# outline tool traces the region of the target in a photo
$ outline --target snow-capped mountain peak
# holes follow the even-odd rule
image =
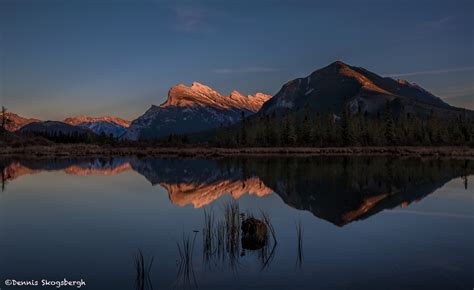
[[[260,109],[264,102],[268,100],[271,96],[261,93],[253,95],[245,96],[236,91],[232,91],[230,95],[226,96],[219,93],[208,86],[197,82],[193,82],[190,87],[180,83],[169,90],[167,100],[159,106],[152,106],[141,116],[133,121],[124,138],[133,140],[142,139],[160,138],[173,134],[183,134],[211,129],[219,126],[232,124],[240,120],[242,111],[247,116],[254,114]]]
[[[114,137],[120,137],[125,134],[131,122],[117,117],[107,116],[98,117],[82,116],[78,116],[74,117],[65,118],[64,123],[89,129],[96,134],[100,135],[104,134],[108,136],[112,135]]]
[[[77,116],[73,117],[70,117],[66,118],[63,122],[73,125],[78,125],[82,123],[91,122],[105,122],[114,123],[121,126],[125,127],[129,127],[131,122],[117,117],[107,116],[96,117],[86,116]]]
[[[208,86],[202,84],[194,81],[190,87],[183,84],[179,84],[173,87],[169,91],[167,100],[159,107],[164,108],[174,106],[184,107],[189,106],[200,106],[211,107],[219,109],[245,109],[253,111],[257,111],[271,96],[261,93],[257,93],[258,97],[250,96],[244,96],[237,91],[234,90],[229,96],[222,95]]]

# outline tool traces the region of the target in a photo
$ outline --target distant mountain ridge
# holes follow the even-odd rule
[[[131,122],[117,117],[106,116],[102,117],[93,117],[85,116],[69,117],[62,121],[43,121],[33,118],[27,118],[11,112],[5,113],[6,119],[6,124],[5,129],[10,132],[21,131],[22,128],[33,123],[46,123],[42,125],[38,124],[26,127],[25,131],[37,131],[35,130],[51,132],[55,130],[66,134],[69,132],[84,132],[80,130],[75,130],[68,126],[64,126],[63,124],[67,124],[71,126],[76,126],[90,131],[98,135],[103,133],[108,136],[119,137],[125,134]],[[2,115],[0,112],[0,120],[2,120]]]
[[[33,118],[27,118],[11,112],[6,112],[5,115],[5,122],[6,120],[5,128],[7,131],[14,132],[26,125],[35,122],[39,122],[40,120]],[[3,118],[3,113],[0,113],[0,120],[4,119]]]
[[[388,104],[392,111],[397,115],[409,113],[415,115],[428,115],[434,112],[437,116],[452,118],[457,117],[462,113],[473,115],[473,111],[452,107],[437,97],[417,85],[404,80],[397,80],[387,77],[382,77],[363,68],[347,65],[339,60],[329,65],[312,73],[306,77],[292,80],[286,83],[272,99],[265,103],[259,113],[266,114],[273,112],[281,112],[287,110],[297,110],[306,107],[316,112],[325,112],[340,113],[344,105],[349,105],[351,112],[373,113],[380,112]]]
[[[43,134],[50,134],[61,133],[65,135],[80,134],[80,135],[85,134],[89,134],[93,132],[88,129],[58,121],[45,121],[43,122],[36,122],[28,124],[19,129],[18,132],[24,134],[28,133]]]
[[[245,116],[254,115],[271,96],[261,93],[257,93],[254,95],[244,96],[235,90],[228,96],[224,96],[207,86],[194,81],[190,87],[180,84],[173,87],[169,90],[167,100],[159,106],[152,105],[143,115],[133,121],[124,137],[126,139],[134,140],[143,139],[152,139],[165,137],[171,134],[183,134],[207,130],[222,126],[233,124],[239,121],[243,112]]]
[[[64,122],[68,124],[85,128],[89,129],[96,134],[100,135],[104,134],[108,136],[111,135],[117,138],[123,136],[126,132],[131,122],[117,117],[105,116],[101,117],[77,116],[75,117],[70,117],[65,119]]]

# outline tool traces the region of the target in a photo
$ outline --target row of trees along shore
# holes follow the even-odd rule
[[[346,107],[339,116],[329,113],[324,114],[311,112],[307,109],[297,112],[287,111],[278,117],[275,113],[268,115],[256,116],[242,119],[240,123],[231,129],[223,127],[218,129],[214,141],[214,146],[231,147],[253,146],[276,147],[307,146],[311,147],[348,146],[419,146],[474,145],[474,120],[468,120],[462,113],[458,118],[449,120],[439,119],[432,113],[424,118],[408,114],[395,118],[388,108],[382,112],[375,115],[370,115],[366,113],[352,113]]]
[[[23,134],[31,137],[42,137],[56,143],[77,143],[111,145],[116,145],[119,141],[111,135],[107,135],[104,133],[96,135],[96,134],[89,133],[71,132],[72,133],[54,132],[56,131],[50,132],[27,132]]]
[[[433,113],[424,117],[407,114],[395,118],[388,107],[382,112],[372,115],[365,113],[353,113],[346,107],[339,116],[329,113],[312,113],[307,107],[296,111],[288,111],[278,115],[274,113],[267,115],[252,116],[247,119],[242,112],[241,120],[238,124],[227,127],[222,126],[208,134],[209,138],[195,138],[200,134],[182,135],[171,135],[160,140],[131,142],[114,138],[104,134],[99,135],[74,133],[66,134],[54,132],[30,133],[26,135],[40,136],[58,143],[89,143],[118,146],[200,146],[233,147],[316,147],[382,146],[474,146],[474,120],[467,119],[462,112],[457,118],[448,120],[439,118]],[[5,118],[1,119],[1,126],[5,128]],[[1,108],[5,117],[6,108]]]

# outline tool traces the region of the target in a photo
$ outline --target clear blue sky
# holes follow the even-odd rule
[[[361,66],[383,75],[389,75],[415,82],[454,105],[474,108],[474,0],[421,1],[386,0],[368,1],[240,1],[234,0],[218,1],[62,0],[51,1],[35,0],[0,0],[0,76],[1,102],[12,111],[28,116],[46,119],[60,119],[70,115],[114,115],[130,119],[142,114],[151,104],[159,104],[165,100],[168,89],[175,84],[198,81],[208,85],[225,94],[235,89],[247,94],[259,91],[274,95],[287,80],[303,76],[335,60],[342,60],[352,65]]]

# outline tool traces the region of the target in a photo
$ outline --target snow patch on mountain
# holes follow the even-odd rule
[[[109,136],[111,135],[116,138],[120,137],[125,134],[131,122],[117,117],[107,116],[98,117],[82,116],[77,116],[73,117],[65,118],[64,123],[89,129],[96,134],[100,135],[103,134]]]
[[[101,121],[97,121],[99,122],[86,122],[80,123],[76,126],[89,129],[96,134],[99,135],[105,134],[107,136],[111,136],[115,138],[118,138],[122,136],[127,132],[126,128],[118,124],[111,122]]]

